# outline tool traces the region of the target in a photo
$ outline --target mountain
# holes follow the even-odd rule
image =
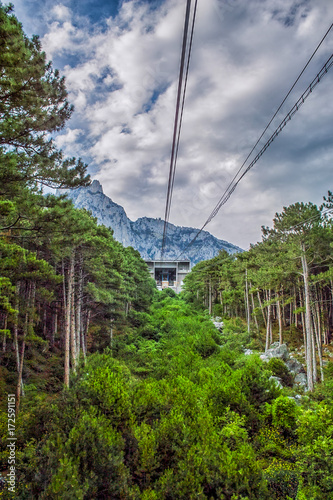
[[[143,259],[148,260],[160,260],[161,245],[164,225],[164,220],[145,217],[132,221],[128,218],[123,207],[117,204],[104,194],[100,181],[94,180],[89,187],[70,190],[58,190],[58,194],[67,194],[77,208],[84,208],[90,211],[97,219],[99,224],[102,224],[113,229],[115,239],[125,246],[131,246],[140,252]],[[229,253],[242,252],[240,248],[226,241],[218,239],[206,231],[202,231],[198,237],[185,254],[181,254],[197,233],[196,228],[176,226],[169,223],[168,228],[165,247],[164,259],[187,258],[194,264],[200,261],[210,259],[217,255],[220,250],[225,250]]]

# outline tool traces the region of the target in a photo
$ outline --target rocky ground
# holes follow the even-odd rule
[[[292,387],[295,389],[300,389],[300,392],[304,392],[308,391],[307,382],[305,356],[305,349],[304,345],[289,351],[288,344],[276,342],[270,345],[269,349],[264,352],[259,352],[249,349],[244,350],[244,355],[258,354],[264,362],[268,362],[274,358],[282,361],[286,370],[290,375],[292,382]],[[333,344],[323,346],[323,364],[324,368],[330,361],[333,361]],[[212,320],[215,327],[221,332],[223,331],[223,320],[219,317],[212,318]],[[284,380],[280,377],[276,376],[272,376],[271,379],[281,388],[285,386]],[[296,395],[296,399],[302,397]]]

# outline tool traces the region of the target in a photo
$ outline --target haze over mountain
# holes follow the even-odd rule
[[[72,190],[59,190],[58,194],[66,193],[77,208],[84,208],[90,211],[97,219],[99,224],[112,228],[116,240],[122,243],[125,247],[131,246],[140,252],[143,259],[150,260],[156,260],[161,258],[161,246],[164,224],[162,219],[143,217],[133,221],[128,218],[123,207],[114,202],[103,193],[103,188],[99,181],[94,180],[89,187]],[[221,250],[225,250],[229,253],[241,252],[242,249],[226,241],[216,238],[207,231],[203,231],[187,251],[182,253],[198,230],[191,227],[183,227],[169,224],[166,241],[166,247],[164,255],[164,259],[186,258],[190,259],[192,264],[212,258]]]

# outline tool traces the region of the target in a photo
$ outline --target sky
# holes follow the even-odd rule
[[[76,109],[64,128],[54,139],[65,155],[80,157],[88,164],[88,172],[101,182],[105,194],[124,208],[129,218],[135,220],[140,217],[164,217],[186,0],[12,0],[14,11],[27,35],[38,34],[47,57],[66,79],[69,99]],[[170,217],[170,223],[201,228],[333,21],[333,2],[329,0],[198,0],[198,4],[181,136]],[[304,201],[320,204],[327,191],[333,189],[333,67],[258,162],[243,179],[229,200],[206,228],[211,233],[244,249],[261,240],[261,225],[271,226],[274,215],[290,204]],[[333,52],[333,28],[256,149],[257,153],[314,78]]]

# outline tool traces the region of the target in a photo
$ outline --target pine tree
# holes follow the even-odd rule
[[[49,135],[62,129],[73,112],[73,107],[68,103],[64,79],[57,70],[53,70],[51,63],[47,63],[45,53],[41,51],[41,43],[36,35],[30,40],[24,33],[21,25],[12,13],[12,6],[0,6],[0,172],[0,195],[12,194],[19,182],[20,187],[27,185],[34,187],[39,183],[54,187],[74,187],[89,184],[89,178],[86,174],[86,167],[81,160],[64,159],[62,152],[57,149]]]

